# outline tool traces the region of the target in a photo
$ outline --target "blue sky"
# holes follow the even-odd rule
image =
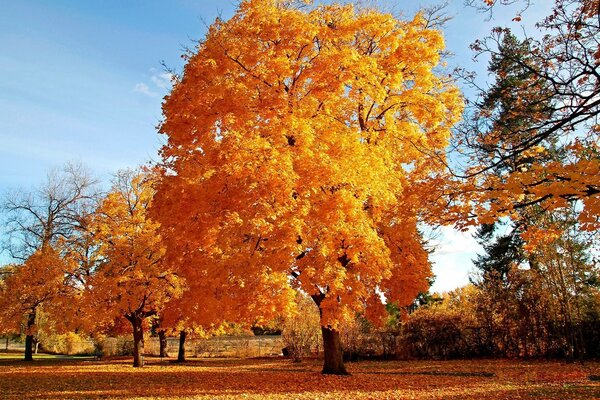
[[[0,192],[19,187],[28,188],[42,182],[48,169],[68,161],[82,161],[106,183],[118,168],[133,167],[156,158],[161,142],[155,128],[161,118],[161,102],[169,87],[160,61],[177,70],[182,67],[182,48],[194,46],[193,40],[202,38],[206,28],[217,16],[230,17],[234,11],[236,2],[208,0],[143,1],[139,0],[3,1],[0,16],[0,138]],[[463,0],[451,0],[447,13],[454,16],[445,30],[447,46],[455,55],[448,63],[485,72],[486,62],[472,63],[468,45],[477,38],[485,35],[493,26],[507,24],[518,32],[521,23],[511,22],[515,8],[498,9],[492,21],[463,6]],[[434,257],[437,280],[433,290],[447,290],[466,283],[472,259],[477,248],[469,235],[444,228]],[[382,5],[412,16],[418,3],[411,0],[381,1]],[[524,15],[524,22],[531,24],[547,14],[548,2],[537,0],[543,5],[531,7]]]

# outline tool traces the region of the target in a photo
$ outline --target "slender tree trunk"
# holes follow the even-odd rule
[[[32,310],[28,316],[27,323],[27,327],[25,344],[25,348],[24,361],[33,361],[33,346],[34,342],[33,329],[35,324],[36,316],[36,311]]]
[[[5,352],[8,353],[9,345],[9,336],[6,337]]]
[[[321,329],[323,342],[324,356],[324,364],[322,374],[349,375],[345,367],[343,359],[343,352],[339,332],[328,326],[323,326],[322,316],[322,310],[320,305],[325,296],[323,293],[311,296],[316,305],[318,306],[321,320]]]
[[[181,330],[183,331],[180,331],[180,335],[179,346],[177,362],[184,362],[186,361],[185,354],[185,344],[187,333],[185,330]]]
[[[143,367],[144,363],[143,357],[144,347],[143,319],[141,316],[135,315],[131,315],[126,318],[131,322],[133,330],[133,338],[134,342],[133,351],[133,367]]]
[[[159,329],[161,330],[158,330],[159,341],[160,349],[160,357],[161,357],[165,358],[169,356],[167,352],[167,347],[168,343],[167,340],[167,336],[165,330]]]

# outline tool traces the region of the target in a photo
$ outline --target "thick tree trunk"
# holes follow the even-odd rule
[[[127,317],[130,322],[131,322],[133,330],[133,338],[134,342],[133,351],[133,367],[143,367],[144,363],[143,357],[144,347],[143,321],[142,317],[135,315]]]
[[[325,294],[322,293],[310,296],[318,307],[321,320],[321,326],[324,354],[324,364],[322,374],[349,375],[345,367],[343,359],[343,352],[339,332],[327,326],[323,326],[323,314],[320,305],[325,298]]]
[[[184,329],[180,333],[178,356],[177,361],[180,362],[184,362],[186,361],[185,354],[185,344],[187,333]]]
[[[322,326],[321,328],[323,341],[324,353],[324,364],[322,374],[349,375],[345,367],[343,360],[343,352],[339,332],[334,329]]]
[[[167,345],[168,345],[166,332],[165,331],[161,329],[162,330],[158,330],[159,341],[160,349],[160,357],[166,358],[170,356],[168,354],[167,351]]]
[[[33,347],[34,343],[33,328],[35,324],[36,316],[36,312],[34,309],[28,316],[27,323],[27,327],[25,344],[25,348],[24,361],[33,361]]]

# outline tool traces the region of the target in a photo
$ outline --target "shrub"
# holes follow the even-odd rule
[[[48,352],[52,353],[70,355],[86,355],[93,354],[94,350],[94,343],[89,338],[73,332],[68,332],[64,334],[52,334],[44,338],[43,345],[43,349]]]
[[[284,354],[292,358],[295,362],[299,362],[302,358],[310,355],[314,349],[318,351],[321,336],[319,311],[312,299],[307,296],[302,294],[298,294],[297,299],[298,312],[294,315],[292,315],[285,319],[282,334],[282,340],[285,347]]]
[[[402,342],[401,347],[410,357],[425,358],[440,358],[445,359],[463,356],[469,352],[469,342],[463,329],[467,324],[462,314],[457,311],[445,309],[437,307],[427,307],[421,308],[414,312],[403,326],[401,340]]]

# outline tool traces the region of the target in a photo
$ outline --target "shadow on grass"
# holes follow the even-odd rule
[[[82,362],[91,362],[97,360],[92,356],[73,356],[49,354],[39,354],[34,357],[33,361],[23,361],[23,354],[11,354],[8,356],[0,356],[0,368],[14,366],[20,366],[24,367],[31,366],[47,366],[58,365],[63,366],[69,364],[78,364]]]

